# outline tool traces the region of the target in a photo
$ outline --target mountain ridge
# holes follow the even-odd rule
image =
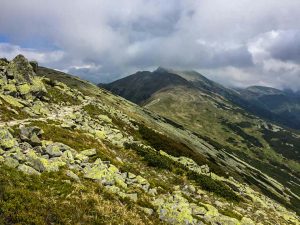
[[[152,72],[148,72],[148,76],[160,70],[160,74],[167,74],[171,73],[181,77],[191,85],[200,90],[209,94],[213,93],[221,96],[238,106],[255,115],[294,129],[300,129],[300,119],[298,115],[298,109],[300,106],[299,99],[296,93],[290,93],[273,88],[258,86],[252,86],[244,89],[238,88],[228,88],[207,78],[201,74],[195,71],[183,71],[160,67]],[[113,82],[109,84],[98,84],[101,86],[138,104],[142,102],[130,97],[130,94],[123,94],[123,92],[130,90],[130,86],[119,83],[122,80],[126,80],[126,82],[130,82],[130,76],[129,76]],[[278,106],[269,106],[265,103],[270,100],[268,98],[271,96],[275,96],[276,93],[286,97],[283,99],[276,99]],[[145,96],[139,96],[144,101],[157,91],[159,91],[159,86],[156,89],[151,91]],[[288,109],[291,110],[295,109],[295,113],[286,112],[282,107],[283,103],[291,104],[291,106],[287,105]],[[267,90],[271,93],[273,90],[273,95],[262,91],[262,89]],[[160,83],[160,79],[156,79],[151,83]],[[261,101],[256,98],[261,96],[266,99]],[[116,88],[118,87],[123,87],[122,92]],[[139,81],[134,81],[135,85],[139,85]],[[260,89],[260,96],[256,96]],[[141,86],[147,87],[144,82]],[[137,96],[139,92],[135,92]],[[278,107],[278,110],[275,108]]]

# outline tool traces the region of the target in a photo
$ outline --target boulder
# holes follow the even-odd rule
[[[19,164],[18,160],[14,159],[10,157],[7,157],[4,162],[5,165],[12,168],[16,168]]]
[[[41,146],[41,140],[38,138],[42,136],[43,130],[38,127],[26,127],[22,126],[21,128],[20,126],[20,137],[22,141],[24,141],[28,142],[33,146]]]
[[[37,73],[38,67],[38,62],[36,61],[31,61],[29,62],[34,72]]]
[[[22,95],[26,95],[30,93],[30,85],[26,83],[24,84],[23,84],[16,86],[17,91]]]
[[[41,172],[47,171],[48,172],[54,172],[59,171],[59,168],[67,164],[63,161],[57,160],[50,161],[50,160],[43,157],[38,156],[33,150],[29,150],[27,154],[26,153],[27,158],[27,161],[29,165],[38,171]]]
[[[80,178],[76,175],[78,174],[76,174],[70,170],[67,170],[66,173],[66,175],[76,181],[80,181]]]
[[[0,148],[1,146],[4,150],[7,149],[14,148],[12,147],[17,146],[18,143],[16,141],[8,130],[4,128],[0,128]]]
[[[84,177],[87,178],[95,180],[101,180],[106,177],[108,173],[107,171],[107,167],[103,165],[98,165],[94,166],[90,168],[88,167],[84,168]]]
[[[45,152],[51,157],[58,157],[62,155],[63,154],[60,148],[60,146],[55,143],[48,145],[46,148]]]
[[[39,138],[36,133],[33,133],[31,137],[30,136],[30,141],[29,141],[32,146],[41,146],[41,140]]]
[[[32,82],[32,78],[35,74],[32,67],[29,63],[27,59],[22,55],[18,55],[8,64],[7,69],[7,77],[16,81],[17,84],[30,83]]]
[[[96,149],[86,149],[88,150],[84,150],[79,153],[83,155],[90,157],[91,156],[97,155],[96,154]]]
[[[4,95],[0,94],[0,98],[1,98],[6,102],[11,105],[18,108],[23,108],[24,106],[18,99],[13,97],[9,95]]]
[[[26,155],[24,154],[20,151],[18,152],[17,153],[13,155],[13,158],[17,160],[21,163],[24,163],[26,160]]]
[[[31,175],[40,175],[40,172],[39,172],[31,167],[23,164],[22,164],[18,166],[18,170],[21,171],[26,174]]]
[[[26,152],[30,149],[32,149],[32,146],[27,142],[21,142],[19,145],[20,148],[22,152]]]

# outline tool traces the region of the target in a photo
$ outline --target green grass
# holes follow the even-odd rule
[[[70,105],[78,105],[82,102],[77,99],[77,98],[67,94],[57,88],[50,86],[52,85],[46,84],[46,88],[48,92],[46,95],[51,101],[53,103],[59,104],[62,103],[67,103]]]
[[[160,154],[156,151],[149,149],[145,149],[141,147],[134,143],[135,144],[126,144],[126,148],[134,150],[141,156],[143,157],[144,161],[146,161],[148,165],[154,167],[168,170],[179,175],[185,174],[189,179],[195,181],[201,188],[205,190],[213,193],[228,200],[234,202],[238,202],[242,199],[234,193],[230,188],[220,181],[214,180],[208,176],[197,173],[189,170],[179,163],[174,161],[167,157]]]
[[[4,100],[0,99],[2,103],[1,105],[0,103],[0,120],[3,121],[10,121],[16,119],[23,119],[28,118],[28,115],[19,108],[15,107],[12,106],[5,102]],[[9,108],[12,109],[17,112],[17,114],[15,113],[11,110],[9,110]]]
[[[66,182],[68,178],[63,171],[54,173],[44,173],[40,176],[28,176],[16,170],[2,166],[0,169],[0,224],[6,225],[15,224],[25,225],[60,224],[125,224],[124,221],[128,224],[159,224],[158,220],[153,220],[153,222],[141,214],[137,208],[132,207],[130,208],[124,205],[114,196],[104,191],[102,187],[95,183],[87,180],[82,180],[82,185]]]
[[[31,126],[36,126],[40,128],[45,132],[42,136],[42,139],[51,141],[56,142],[61,142],[78,151],[94,148],[97,150],[97,154],[92,158],[99,158],[99,157],[103,160],[107,160],[118,165],[119,163],[116,159],[112,152],[105,148],[103,144],[94,138],[94,137],[79,130],[73,130],[65,129],[59,126],[49,123],[36,121],[31,123]]]
[[[170,155],[177,157],[184,156],[193,159],[198,165],[202,165],[206,164],[210,167],[213,172],[221,176],[227,177],[228,175],[224,172],[222,168],[216,164],[208,160],[203,156],[200,153],[196,152],[183,143],[174,140],[165,135],[158,133],[142,124],[138,124],[139,128],[139,136],[144,140],[151,146],[157,150],[162,150],[169,154]]]

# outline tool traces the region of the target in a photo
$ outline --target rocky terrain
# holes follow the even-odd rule
[[[300,224],[298,215],[296,214],[298,195],[275,179],[251,165],[236,153],[227,151],[214,142],[174,122],[78,78],[46,68],[40,68],[36,62],[29,62],[23,55],[18,55],[11,61],[0,59],[0,224],[231,224],[241,225],[264,224]],[[290,182],[299,187],[299,181],[295,171],[288,174],[294,178]],[[278,126],[267,124],[268,130],[282,130]],[[267,197],[265,191],[272,193]]]
[[[211,151],[206,152],[215,160],[230,167],[233,163],[227,164],[231,159],[223,160],[228,154],[242,160],[283,185],[286,189],[282,192],[269,183],[268,179],[263,178],[260,174],[249,173],[241,175],[244,181],[256,186],[268,196],[284,203],[285,199],[283,193],[293,192],[288,204],[292,204],[294,209],[298,210],[300,205],[299,198],[300,193],[299,184],[300,178],[299,155],[300,139],[298,130],[294,130],[258,116],[247,109],[252,107],[251,103],[247,103],[236,90],[226,88],[221,85],[210,80],[195,71],[178,71],[160,68],[152,72],[140,72],[102,86],[113,92],[139,104],[164,118],[178,128],[191,131],[197,137],[203,139],[220,151],[213,156]],[[281,90],[253,87],[251,92],[253,96],[261,96],[270,95],[270,99]],[[160,90],[153,89],[156,83],[160,83]],[[225,156],[220,154],[224,151]],[[246,105],[248,107],[240,107]]]

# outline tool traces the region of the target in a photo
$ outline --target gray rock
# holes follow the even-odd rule
[[[22,152],[25,152],[29,150],[30,149],[32,149],[32,146],[27,142],[23,142],[19,144],[19,146]]]
[[[28,142],[29,142],[33,134],[34,134],[38,137],[40,137],[42,135],[43,131],[38,127],[27,127],[24,126],[20,127],[20,136],[21,140]]]
[[[24,153],[20,152],[17,152],[14,156],[13,154],[13,158],[17,160],[21,163],[25,162],[26,161],[26,157]]]
[[[66,173],[66,175],[76,181],[80,181],[80,178],[76,175],[78,174],[76,174],[70,170],[67,170]]]
[[[92,156],[96,155],[96,149],[86,149],[88,150],[81,151],[80,154],[84,155],[89,157]]]
[[[33,175],[40,175],[40,172],[37,171],[31,167],[23,164],[22,164],[18,166],[18,170],[21,171],[26,174]]]
[[[10,157],[7,157],[4,162],[5,165],[12,168],[16,168],[19,164],[18,160],[14,159]]]
[[[34,133],[30,138],[30,144],[33,146],[41,146],[41,144],[42,146],[41,141],[38,136]]]
[[[62,155],[62,151],[60,150],[60,146],[55,143],[51,144],[46,147],[46,153],[51,157],[58,157]]]
[[[31,61],[29,62],[34,72],[37,73],[38,67],[38,62],[36,61]]]
[[[15,146],[17,146],[17,142],[16,141],[8,130],[9,129],[1,128],[0,129],[0,147],[1,147],[5,150],[12,148]]]

